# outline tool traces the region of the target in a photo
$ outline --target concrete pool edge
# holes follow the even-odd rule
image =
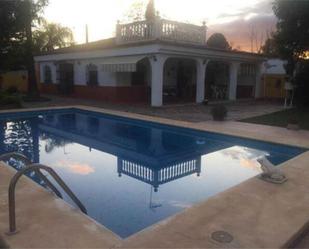
[[[232,228],[234,223],[220,226],[215,217],[222,221],[222,216],[229,215],[229,211],[225,209],[230,203],[224,200],[230,200],[233,204],[238,198],[241,202],[243,196],[243,192],[246,192],[245,196],[254,200],[253,196],[257,196],[263,201],[266,197],[258,190],[280,191],[276,194],[284,195],[283,186],[274,186],[256,179],[252,179],[234,188],[222,193],[179,214],[149,228],[125,240],[112,239],[108,246],[109,247],[117,245],[119,247],[178,247],[205,247],[209,246],[214,247],[277,247],[280,240],[280,247],[287,244],[289,240],[289,236],[295,237],[298,233],[307,222],[300,222],[298,217],[298,224],[289,230],[289,234],[285,231],[285,238],[277,236],[278,242],[276,246],[266,241],[267,236],[265,236],[265,245],[263,239],[259,238],[255,243],[252,239],[256,234],[246,228],[247,232],[240,236],[234,233],[238,229]],[[67,107],[26,109],[25,112],[51,109],[66,109],[75,108],[103,113],[148,121],[157,122],[164,124],[173,125],[207,131],[211,131],[236,136],[238,135],[229,130],[224,133],[219,131],[224,127],[221,123],[213,123],[214,127],[220,127],[220,129],[214,130],[210,130],[207,128],[213,129],[211,125],[203,123],[197,124],[186,122],[165,119],[115,111],[103,110],[99,108],[92,108],[81,106],[65,106]],[[222,245],[217,244],[209,239],[209,232],[203,235],[195,234],[195,239],[189,239],[182,226],[188,227],[192,230],[201,229],[201,225],[199,220],[191,221],[190,218],[198,215],[198,213],[203,213],[215,206],[217,209],[226,211],[218,215],[212,215],[208,218],[198,217],[204,221],[202,228],[209,226],[213,228],[211,231],[218,229],[233,230],[229,231],[236,239],[233,244]],[[309,154],[305,153],[283,164],[283,169],[289,173],[292,177],[287,184],[293,184],[299,186],[303,186],[305,182],[306,178],[299,182],[295,182],[300,177],[293,177],[297,175],[304,177],[304,175],[309,176],[309,173],[305,166],[305,162],[309,160]],[[245,206],[234,206],[234,211],[240,208],[248,208],[251,204],[248,202],[241,204]],[[275,138],[271,140],[271,136],[268,136],[269,142],[279,143]],[[243,134],[247,131],[242,131],[242,135],[248,135],[241,137],[251,138],[248,134]],[[305,221],[309,220],[305,214],[301,214]],[[245,191],[250,188],[254,190],[250,194]],[[54,227],[49,227],[52,234],[53,229],[58,230]],[[11,247],[25,247],[19,244]],[[214,214],[214,210],[209,210],[209,214]],[[305,209],[308,204],[307,201],[303,205]],[[250,242],[242,240],[248,238],[250,238]],[[93,247],[93,246],[84,244],[84,247]],[[3,197],[5,194],[6,189],[1,195]],[[12,110],[4,113],[16,112]],[[84,241],[93,241],[88,238]],[[236,122],[228,122],[228,124],[233,124]],[[262,212],[267,217],[267,212]],[[212,224],[217,222],[217,227]],[[8,224],[4,218],[6,227]],[[173,226],[176,221],[177,227]],[[0,169],[0,176],[2,173],[2,169]],[[35,184],[31,182],[29,186],[32,189],[30,185]],[[297,189],[295,188],[295,194],[297,194]],[[154,241],[150,238],[157,238]],[[309,147],[305,142],[305,147]],[[231,200],[232,195],[235,199]],[[286,144],[291,145],[288,141]],[[265,223],[261,222],[260,226]],[[252,186],[260,186],[257,188]],[[252,205],[252,209],[256,206]],[[237,228],[237,220],[235,222]],[[74,237],[74,233],[70,235]],[[38,247],[43,247],[39,244]],[[103,237],[105,236],[103,231]],[[301,137],[306,140],[303,136]],[[15,111],[20,112],[20,110]]]
[[[211,121],[196,123],[163,118],[127,112],[113,110],[80,105],[72,105],[68,106],[48,107],[34,108],[20,109],[0,111],[0,114],[21,112],[20,113],[51,110],[74,109],[78,109],[86,111],[89,111],[132,119],[157,123],[160,124],[192,129],[202,131],[213,132],[221,134],[256,140],[260,141],[304,148],[309,149],[309,131],[302,130],[298,131],[289,130],[285,128],[255,124],[232,121],[219,122]]]
[[[163,118],[152,116],[148,116],[140,114],[131,113],[111,110],[94,107],[82,106],[70,106],[70,108],[74,108],[83,110],[124,117],[132,119],[158,123],[160,124],[186,128],[202,131],[213,132],[221,134],[256,140],[264,142],[268,142],[272,143],[285,145],[305,148],[309,149],[309,131],[302,130],[298,131],[289,130],[285,128],[271,126],[252,124],[239,122],[235,121],[231,121],[219,122],[211,121],[196,123],[189,122]],[[291,136],[287,138],[283,136]],[[257,132],[258,128],[261,131]]]

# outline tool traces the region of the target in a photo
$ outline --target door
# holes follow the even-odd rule
[[[61,63],[63,64],[59,64],[59,91],[61,94],[68,95],[74,92],[74,65],[71,63]]]

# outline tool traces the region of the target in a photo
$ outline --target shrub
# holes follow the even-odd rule
[[[7,88],[5,92],[9,95],[15,95],[19,93],[19,91],[17,87],[15,86],[11,86]]]
[[[20,108],[22,107],[22,103],[20,98],[17,96],[12,96],[2,93],[0,93],[0,107],[4,107],[5,108],[9,106],[9,107],[16,108]]]
[[[223,105],[216,105],[218,106],[214,106],[211,111],[212,116],[215,121],[224,121],[224,120],[226,117],[228,112],[227,108]]]

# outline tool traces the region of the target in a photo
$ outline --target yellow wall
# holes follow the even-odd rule
[[[27,71],[10,71],[12,72],[8,72],[0,74],[0,88],[2,89],[6,89],[13,86],[17,87],[21,92],[26,92],[27,90],[27,81],[28,83],[27,74],[28,76]]]
[[[285,87],[285,76],[283,75],[264,75],[265,78],[263,82],[262,81],[263,89],[263,94],[265,98],[285,98],[286,94]]]

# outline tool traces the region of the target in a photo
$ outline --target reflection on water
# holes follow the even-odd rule
[[[67,112],[35,115],[20,119],[0,120],[0,153],[17,151],[24,154],[34,162],[48,165],[54,168],[75,193],[87,208],[89,215],[122,237],[127,237],[178,212],[259,174],[261,170],[256,160],[264,155],[275,164],[279,164],[301,153],[300,149],[268,144],[209,133],[203,133],[166,127],[88,113],[76,110]],[[9,164],[18,169],[24,166],[19,162],[11,158]],[[30,176],[39,183],[43,184],[33,172]],[[64,199],[73,205],[69,198]]]
[[[95,169],[89,165],[88,164],[84,164],[79,162],[75,162],[67,160],[59,160],[61,161],[57,161],[54,165],[55,168],[62,167],[60,168],[64,168],[67,170],[71,173],[82,175],[88,175],[92,173],[95,173]]]

